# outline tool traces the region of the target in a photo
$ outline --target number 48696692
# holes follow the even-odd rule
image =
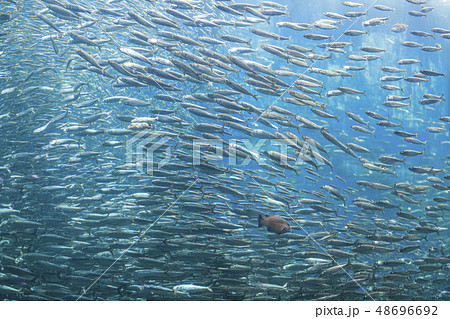
[[[381,307],[383,306],[378,306],[375,312],[376,312],[380,315],[416,315],[418,316],[423,315],[437,315],[437,306],[387,306]]]

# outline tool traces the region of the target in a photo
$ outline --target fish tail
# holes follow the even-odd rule
[[[262,227],[263,225],[264,218],[263,217],[260,213],[259,215],[258,218],[258,227]]]
[[[351,261],[349,257],[348,259],[348,260],[347,264],[343,267],[347,267],[351,265]]]

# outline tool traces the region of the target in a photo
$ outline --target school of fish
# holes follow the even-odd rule
[[[449,300],[450,143],[448,129],[450,119],[448,70],[450,23],[440,17],[450,14],[449,4],[442,0],[348,1],[249,1],[151,0],[0,0],[0,300]]]

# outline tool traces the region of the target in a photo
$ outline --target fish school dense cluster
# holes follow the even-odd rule
[[[0,0],[0,299],[9,300],[446,300],[450,299],[449,264],[449,120],[447,62],[450,25],[435,25],[442,1],[413,0],[344,2],[316,1],[252,1],[248,2],[176,0],[144,1],[106,0]]]

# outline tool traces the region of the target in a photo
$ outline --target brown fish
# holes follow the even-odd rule
[[[152,128],[152,126],[145,122],[138,122],[134,123],[131,123],[128,127],[128,129],[137,130],[141,130],[148,129]]]
[[[280,217],[276,216],[268,216],[264,218],[262,215],[259,215],[258,222],[258,227],[265,226],[266,226],[269,232],[273,232],[278,234],[282,234],[288,232],[290,232],[290,224],[285,220]]]

